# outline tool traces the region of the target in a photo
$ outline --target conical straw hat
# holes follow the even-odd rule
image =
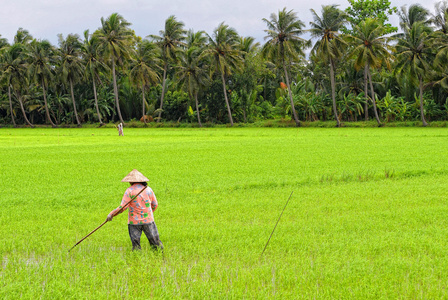
[[[147,182],[150,180],[147,178],[140,172],[136,169],[133,169],[129,174],[122,179],[122,182]]]

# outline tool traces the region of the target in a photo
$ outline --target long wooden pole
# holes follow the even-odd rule
[[[146,185],[137,195],[133,197],[119,210],[115,213],[114,212],[113,217],[120,213],[135,199],[148,187]],[[91,235],[109,221],[106,219],[101,225],[96,228],[83,238],[79,241],[71,248],[67,251],[69,252],[75,247],[88,237]]]
[[[292,191],[283,209],[281,214],[280,215],[274,228],[265,246],[260,256],[260,258],[261,258],[266,249],[273,234],[280,220],[280,218],[281,218],[284,211],[289,201],[290,200],[293,193],[293,191]]]

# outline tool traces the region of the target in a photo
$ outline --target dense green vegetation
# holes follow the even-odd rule
[[[0,191],[0,231],[2,239],[0,246],[0,299],[34,298],[146,299],[150,297],[171,298],[262,298],[374,299],[383,298],[442,299],[448,297],[446,275],[448,264],[447,180],[448,134],[445,128],[399,128],[175,128],[125,128],[125,136],[119,137],[114,128],[72,128],[0,129]],[[126,226],[126,216],[121,214],[67,254],[77,241],[104,221],[109,211],[117,206],[127,185],[119,181],[134,167],[148,177],[160,204],[154,216],[166,249],[164,255],[153,252],[144,238],[142,252],[132,253]],[[259,257],[291,190],[294,194],[264,255]]]
[[[185,24],[174,16],[169,17],[158,34],[149,32],[147,37],[136,36],[129,22],[117,12],[101,20],[101,26],[93,32],[85,31],[82,39],[78,34],[60,35],[58,45],[53,45],[46,40],[35,40],[29,31],[21,28],[11,42],[0,38],[0,124],[14,126],[45,124],[53,126],[71,124],[143,121],[196,123],[200,126],[205,122],[220,124],[248,123],[269,119],[293,120],[298,127],[304,121],[333,121],[338,127],[343,122],[375,119],[379,126],[392,121],[422,121],[423,126],[434,120],[443,121],[448,118],[447,86],[448,38],[448,6],[446,1],[437,2],[432,13],[418,4],[396,8],[386,0],[349,0],[349,6],[344,12],[333,4],[311,11],[313,22],[304,24],[295,10],[285,8],[262,19],[266,25],[264,45],[257,42],[253,38],[241,36],[228,24],[220,23],[212,33],[185,31]],[[396,13],[399,17],[400,27],[393,27],[387,19]]]

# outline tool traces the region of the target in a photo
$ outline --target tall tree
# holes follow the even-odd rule
[[[238,48],[241,52],[243,59],[245,59],[246,55],[250,53],[252,53],[258,50],[260,46],[261,45],[257,42],[255,42],[255,38],[251,37],[239,37],[239,39],[237,43],[238,47]]]
[[[402,6],[398,13],[400,21],[400,27],[404,32],[408,32],[412,26],[416,22],[420,22],[428,26],[431,22],[429,18],[430,14],[428,10],[419,4],[413,4],[409,6],[409,9],[407,9],[406,5]]]
[[[333,109],[334,115],[337,122],[337,127],[340,127],[340,122],[337,111],[336,102],[335,72],[337,60],[342,57],[346,43],[341,37],[339,32],[345,23],[347,22],[345,13],[339,9],[338,9],[336,5],[327,5],[322,7],[322,16],[319,16],[312,8],[311,11],[313,16],[314,22],[310,22],[311,27],[310,32],[312,37],[318,39],[311,51],[316,54],[316,57],[323,59],[329,63],[330,69],[330,77],[332,93]]]
[[[434,29],[435,31],[432,37],[433,46],[437,48],[436,64],[441,65],[445,65],[448,58],[448,1],[443,1],[435,4],[435,14],[431,17],[430,21],[435,27]]]
[[[160,48],[161,52],[161,56],[163,63],[162,92],[160,102],[160,111],[156,122],[160,122],[162,112],[166,86],[167,72],[170,64],[175,64],[180,49],[186,45],[184,43],[186,31],[184,29],[184,23],[180,21],[179,22],[173,14],[166,19],[165,24],[164,30],[159,30],[159,36],[155,35],[149,35],[157,44]]]
[[[8,47],[9,45],[8,41],[7,40],[7,39],[2,37],[0,33],[0,50],[5,47]]]
[[[434,66],[436,70],[436,79],[434,83],[435,84],[440,85],[446,91],[448,91],[448,57],[445,52],[444,50],[441,50],[437,52],[436,57],[434,60]]]
[[[1,81],[5,83],[8,89],[8,95],[10,111],[11,119],[14,127],[18,126],[15,121],[11,93],[11,82],[13,63],[14,59],[11,51],[11,47],[3,45],[0,51],[0,77]]]
[[[256,38],[250,37],[240,37],[237,45],[241,53],[243,60],[243,66],[240,71],[236,73],[233,79],[235,86],[239,91],[239,95],[240,99],[239,104],[242,109],[244,123],[247,122],[248,118],[254,110],[255,103],[259,98],[259,94],[263,89],[263,85],[259,85],[261,74],[265,69],[265,65],[260,54],[260,44],[254,40]]]
[[[428,30],[428,26],[421,22],[414,22],[408,32],[405,32],[404,37],[398,39],[398,42],[396,46],[397,66],[395,70],[399,75],[403,72],[408,72],[412,79],[414,79],[418,82],[420,105],[420,112],[423,126],[427,126],[428,124],[425,118],[423,98],[423,81],[431,72],[434,53],[430,43],[431,41],[430,33]]]
[[[96,110],[98,119],[100,126],[104,125],[101,116],[98,103],[97,90],[96,82],[100,82],[100,78],[99,73],[101,71],[108,70],[107,66],[100,55],[100,46],[98,38],[95,35],[91,36],[89,34],[89,30],[84,30],[84,40],[81,48],[85,66],[86,70],[85,75],[86,77],[91,79],[93,88],[95,105]]]
[[[436,49],[437,53],[434,61],[434,65],[438,68],[438,76],[439,78],[436,83],[441,85],[445,90],[448,90],[448,26],[448,1],[442,1],[435,4],[435,13],[431,17],[431,23],[434,24],[435,30],[432,40],[432,44]]]
[[[347,0],[351,5],[344,10],[348,14],[348,19],[352,26],[353,27],[357,25],[364,20],[368,18],[376,18],[381,24],[384,28],[386,35],[397,31],[397,27],[392,26],[388,21],[390,16],[397,12],[397,7],[391,7],[391,2],[388,0]],[[345,32],[347,33],[351,33],[351,31],[346,29]]]
[[[9,77],[6,72],[8,67],[8,65],[6,57],[8,49],[10,45],[8,44],[7,39],[1,37],[1,33],[0,36],[0,79],[3,85],[5,83],[8,88],[8,93],[10,112],[12,122],[14,127],[16,127],[17,126],[15,122],[14,114],[11,96],[11,90],[9,82],[10,82]]]
[[[142,98],[142,115],[144,120],[145,126],[147,122],[146,117],[146,110],[145,89],[149,87],[151,84],[155,84],[159,81],[159,77],[156,72],[157,64],[156,65],[157,60],[156,45],[146,40],[144,40],[138,44],[133,59],[131,63],[129,75],[131,80],[133,84],[141,88]]]
[[[53,128],[58,126],[52,121],[50,116],[47,99],[47,90],[48,84],[51,79],[53,75],[54,59],[54,54],[55,50],[49,41],[45,40],[41,41],[33,40],[30,44],[28,55],[29,57],[29,71],[32,77],[38,85],[41,85],[43,94],[45,110],[46,117],[47,121],[51,124]]]
[[[269,20],[264,18],[263,19],[267,26],[265,40],[267,40],[262,49],[263,56],[276,62],[283,68],[286,83],[289,95],[293,117],[297,126],[301,126],[295,109],[290,84],[288,70],[287,66],[301,57],[304,57],[303,48],[306,43],[306,41],[299,36],[303,34],[304,23],[298,18],[296,13],[293,10],[287,11],[285,7],[284,9],[278,12],[278,14],[272,13]]]
[[[382,125],[378,115],[376,104],[375,95],[370,70],[374,68],[380,68],[384,62],[389,67],[389,55],[390,57],[389,47],[387,43],[388,39],[386,36],[386,32],[385,28],[378,19],[368,18],[353,28],[353,34],[350,38],[353,48],[351,53],[355,58],[355,68],[358,70],[363,67],[364,69],[364,84],[366,103],[368,103],[367,81],[369,80],[371,95],[371,99],[375,117],[379,126]],[[368,119],[368,115],[365,111],[366,120]],[[367,104],[364,110],[367,111]]]
[[[448,35],[448,1],[444,0],[446,1],[441,1],[435,4],[435,12],[431,17],[431,21],[434,25],[437,31],[439,31],[446,35],[447,33]]]
[[[73,106],[75,118],[77,122],[78,127],[82,127],[77,111],[73,88],[74,84],[80,81],[84,73],[85,68],[84,67],[81,56],[81,46],[82,44],[79,35],[75,34],[69,34],[65,40],[61,34],[58,35],[59,43],[59,55],[60,63],[59,67],[61,76],[63,81],[69,84],[70,90]]]
[[[107,19],[101,18],[101,27],[93,34],[98,37],[103,56],[109,60],[112,68],[112,73],[114,92],[117,112],[121,123],[125,124],[121,113],[119,102],[118,91],[116,76],[116,64],[122,64],[124,59],[128,59],[130,54],[130,45],[132,41],[133,34],[129,27],[132,23],[127,22],[122,16],[117,13],[112,13]]]
[[[208,69],[204,58],[201,54],[204,50],[206,38],[203,31],[194,32],[190,30],[187,37],[187,48],[183,51],[179,57],[179,62],[176,68],[178,79],[182,86],[186,89],[191,101],[195,100],[196,112],[199,126],[202,127],[200,116],[198,97],[199,90],[209,82],[209,78],[207,70]]]
[[[203,31],[198,31],[194,32],[191,28],[187,33],[186,40],[186,48],[190,48],[195,47],[202,48],[206,47],[207,41],[207,36],[205,32]]]
[[[27,68],[28,68],[26,61],[25,46],[19,43],[15,43],[8,48],[3,49],[2,58],[0,68],[2,72],[1,76],[6,81],[8,88],[8,92],[11,116],[14,126],[16,126],[13,114],[13,110],[11,92],[15,94],[25,121],[30,127],[34,128],[34,125],[29,120],[26,114],[22,98],[22,91],[28,84]]]
[[[24,69],[27,69],[28,67],[26,59],[28,54],[26,49],[33,39],[32,35],[31,35],[27,29],[19,28],[14,37],[14,44],[21,45],[15,49],[18,51],[16,52],[15,69],[13,80],[14,89],[13,89],[20,106],[23,116],[26,122],[29,126],[33,128],[34,126],[27,118],[24,106],[23,99],[23,91],[28,88],[29,80],[27,72],[23,73]]]
[[[19,28],[14,37],[14,44],[18,44],[27,45],[32,42],[33,38],[31,34],[30,34],[28,30],[21,28]]]
[[[230,123],[233,127],[233,119],[230,105],[227,94],[226,81],[226,77],[232,74],[232,70],[238,70],[241,66],[242,60],[241,53],[238,49],[238,39],[239,37],[235,29],[223,23],[222,23],[216,28],[215,28],[211,36],[207,33],[208,39],[208,49],[204,52],[208,55],[212,57],[214,68],[221,76],[222,85]]]

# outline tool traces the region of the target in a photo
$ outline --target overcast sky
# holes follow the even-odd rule
[[[263,43],[265,24],[261,19],[265,18],[269,19],[270,13],[276,13],[285,7],[289,10],[293,9],[308,28],[312,19],[310,8],[320,12],[322,5],[338,4],[341,9],[345,9],[348,5],[348,0],[236,0],[218,1],[196,0],[167,0],[161,1],[147,0],[6,0],[1,0],[0,21],[0,35],[11,43],[15,34],[20,27],[27,29],[34,38],[48,40],[57,46],[57,34],[61,33],[65,36],[70,33],[76,33],[83,37],[84,30],[89,29],[91,33],[101,26],[101,17],[106,18],[116,11],[132,24],[130,28],[143,38],[150,34],[157,34],[164,26],[164,22],[170,15],[174,15],[185,24],[185,29],[204,30],[210,34],[220,23],[224,22],[237,30],[240,35],[255,37],[259,43]],[[435,3],[440,1],[428,0],[413,1],[397,0],[391,0],[393,6],[400,7],[407,4],[419,3],[433,12]],[[392,17],[390,21],[394,26],[398,26],[398,17]]]

